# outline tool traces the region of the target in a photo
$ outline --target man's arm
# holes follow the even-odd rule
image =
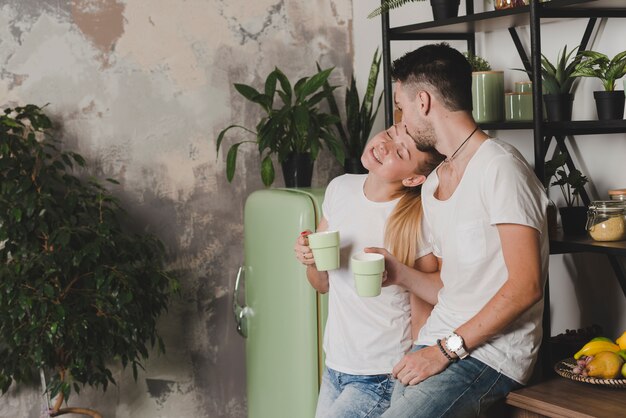
[[[365,252],[382,254],[385,258],[385,274],[386,278],[382,286],[398,285],[432,305],[436,304],[439,290],[443,287],[438,269],[433,272],[425,272],[417,270],[400,262],[384,248],[373,247],[369,247],[364,250]],[[421,258],[427,257],[431,260],[437,260],[433,253]]]
[[[543,295],[539,231],[531,227],[515,224],[499,224],[497,226],[502,246],[503,256],[508,272],[508,278],[497,292],[477,314],[454,331],[464,339],[466,347],[470,352],[503,330],[524,312],[538,302]],[[436,345],[406,355],[393,369],[393,374],[404,384],[414,385],[444,370],[450,363]],[[455,353],[447,353],[454,357]]]
[[[411,322],[412,340],[416,339],[420,330],[430,315],[433,308],[433,304],[429,303],[412,293],[410,294],[411,314]],[[415,261],[414,268],[423,272],[430,273],[438,271],[439,267],[438,259],[431,254],[421,257]]]
[[[466,347],[470,352],[495,335],[499,333],[528,309],[540,301],[543,295],[543,286],[541,266],[540,241],[539,231],[531,227],[517,224],[498,224],[497,226],[501,242],[504,260],[508,271],[508,279],[498,291],[476,315],[456,330],[457,334],[463,337]]]

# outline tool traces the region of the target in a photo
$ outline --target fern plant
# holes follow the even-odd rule
[[[408,3],[413,2],[422,1],[424,0],[385,0],[381,5],[369,14],[367,18],[372,18],[378,16],[383,13],[387,13],[390,10],[398,8]]]

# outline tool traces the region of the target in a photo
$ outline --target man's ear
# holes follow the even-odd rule
[[[424,90],[420,90],[417,95],[419,106],[419,110],[423,115],[427,115],[430,111],[432,98],[429,92],[428,92]]]
[[[408,187],[415,187],[421,185],[426,180],[426,176],[418,174],[408,178],[403,179],[402,182],[403,186]]]

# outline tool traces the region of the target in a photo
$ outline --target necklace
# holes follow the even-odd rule
[[[444,160],[445,163],[450,163],[463,146],[464,146],[477,130],[478,128],[478,126],[475,127],[475,128],[469,135],[459,146],[452,155]]]

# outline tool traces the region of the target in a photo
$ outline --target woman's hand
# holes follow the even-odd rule
[[[406,275],[401,273],[408,267],[399,261],[390,253],[385,248],[371,247],[366,247],[363,252],[370,253],[377,253],[383,255],[385,259],[385,270],[383,274],[383,286],[398,285],[403,286],[403,279]]]
[[[308,236],[313,232],[309,230],[304,230],[297,239],[294,248],[296,259],[304,265],[306,266],[310,266],[315,264],[314,257],[308,242]]]

